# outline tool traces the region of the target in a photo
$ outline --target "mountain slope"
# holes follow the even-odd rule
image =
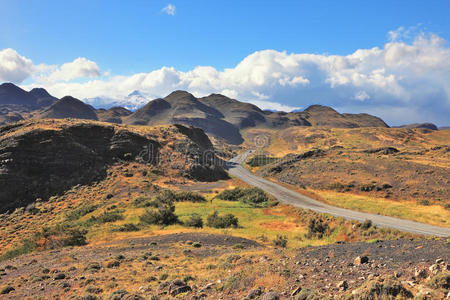
[[[348,113],[340,114],[335,110],[329,107],[320,105],[314,105],[310,106],[302,112],[295,113],[302,117],[312,124],[312,126],[322,126],[338,128],[348,128],[371,127],[389,127],[384,121],[377,117],[366,114],[346,114]]]
[[[36,102],[37,98],[32,94],[11,83],[4,83],[0,85],[0,105],[5,104],[10,104],[30,106],[36,106]]]
[[[113,107],[107,110],[105,109],[100,109],[96,110],[97,116],[99,120],[99,121],[119,124],[122,123],[122,117],[129,116],[132,112],[125,108],[121,107]]]
[[[212,94],[206,97],[198,98],[185,91],[176,91],[162,99],[155,99],[129,116],[124,118],[124,123],[139,125],[172,124],[176,123],[192,125],[201,128],[213,136],[224,139],[235,145],[243,142],[240,130],[253,127],[260,128],[281,129],[296,126],[320,126],[350,128],[363,127],[388,127],[381,119],[367,114],[341,114],[326,106],[314,105],[302,112],[289,113],[283,112],[271,112],[263,111],[254,105],[238,101],[219,94]]]
[[[95,111],[92,107],[77,99],[70,96],[65,96],[53,104],[36,115],[37,118],[56,118],[54,119],[71,118],[95,120],[99,119]]]
[[[216,109],[201,102],[191,94],[183,91],[175,91],[163,99],[155,99],[131,115],[124,118],[124,123],[128,124],[141,125],[172,124],[183,124],[201,128],[206,132],[213,135],[224,139],[233,144],[240,144],[243,140],[237,127],[224,120],[224,115]]]
[[[181,125],[158,127],[129,127],[92,121],[70,120],[32,120],[0,127],[0,213],[30,204],[39,198],[45,201],[51,196],[60,194],[78,184],[87,184],[104,179],[107,175],[107,170],[113,165],[121,164],[125,167],[131,160],[147,165],[157,165],[167,176],[188,178],[203,181],[211,181],[228,178],[221,165],[214,164],[219,160],[213,155],[212,143],[201,129],[185,127]],[[207,152],[208,156],[203,157]]]

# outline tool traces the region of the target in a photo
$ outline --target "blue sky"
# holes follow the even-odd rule
[[[164,1],[92,1],[2,0],[2,7],[9,13],[0,17],[0,48],[12,48],[39,63],[61,64],[80,56],[93,60],[101,67],[122,74],[143,72],[169,65],[184,71],[199,65],[211,65],[219,69],[233,66],[249,54],[257,50],[270,49],[299,53],[311,53],[348,54],[360,48],[371,48],[387,41],[387,32],[403,26],[409,27],[421,24],[425,30],[429,30],[448,40],[450,32],[450,1],[233,1],[171,1],[176,7],[176,14],[171,17],[160,10],[170,2]]]
[[[0,77],[0,81],[14,81],[25,86],[42,85],[58,96],[70,92],[81,98],[89,98],[84,93],[78,92],[79,84],[95,81],[126,80],[139,73],[160,72],[110,94],[93,83],[82,88],[92,87],[90,97],[123,98],[136,87],[150,97],[162,96],[173,87],[185,88],[199,95],[211,92],[220,92],[270,108],[292,109],[319,102],[348,111],[367,111],[380,114],[380,107],[385,107],[381,115],[392,122],[397,116],[390,116],[389,107],[393,105],[399,112],[409,110],[410,119],[403,117],[402,121],[433,119],[442,124],[450,122],[449,83],[435,78],[448,74],[446,67],[438,73],[427,70],[423,78],[417,75],[406,82],[400,82],[405,91],[418,80],[425,84],[431,80],[438,88],[427,95],[408,95],[419,100],[405,103],[401,98],[406,96],[392,88],[392,93],[386,96],[382,87],[393,74],[399,81],[406,76],[396,67],[382,65],[370,68],[366,65],[358,68],[358,73],[370,77],[373,72],[384,68],[386,82],[376,87],[358,82],[349,82],[341,77],[313,71],[324,67],[316,60],[305,62],[304,58],[293,58],[300,67],[296,71],[288,70],[286,74],[292,82],[274,85],[265,79],[258,80],[258,74],[243,75],[242,82],[252,76],[253,86],[238,87],[218,75],[202,69],[194,83],[186,84],[186,77],[200,66],[209,66],[219,73],[228,68],[235,68],[247,59],[256,65],[266,63],[263,72],[285,75],[284,69],[270,69],[271,60],[278,62],[284,54],[315,54],[324,57],[337,56],[346,58],[360,49],[385,49],[389,43],[404,45],[403,51],[416,43],[421,34],[428,43],[417,46],[424,52],[431,45],[440,59],[445,58],[450,32],[450,1],[199,1],[92,1],[0,0],[3,13],[0,19],[0,49],[13,49],[19,56],[32,62],[30,70],[21,72],[30,76],[9,73]],[[83,62],[82,76],[73,75],[79,71],[61,72],[62,65],[74,62],[78,57],[95,64],[95,71],[86,71],[86,61],[66,66],[66,70]],[[45,77],[56,70],[65,75],[63,80],[54,76],[50,83]],[[423,112],[425,104],[422,98],[429,99],[435,109]],[[211,82],[206,86],[203,81],[219,76],[216,89]],[[172,15],[162,9],[170,4],[176,9]],[[437,49],[431,35],[438,37],[440,41]],[[265,50],[275,50],[275,53],[259,53]],[[157,81],[166,88],[156,88]],[[395,103],[391,103],[395,97],[400,98]],[[361,101],[348,101],[353,97]],[[415,71],[422,66],[412,66]],[[446,117],[442,112],[449,112]]]

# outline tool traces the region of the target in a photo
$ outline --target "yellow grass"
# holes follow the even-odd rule
[[[389,200],[384,198],[349,194],[330,191],[314,190],[312,191],[318,195],[328,203],[337,206],[344,208],[366,212],[412,220],[433,225],[444,227],[450,227],[450,211],[439,205],[434,205],[424,206],[412,201],[397,201]]]

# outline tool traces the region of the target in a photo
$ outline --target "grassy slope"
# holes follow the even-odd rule
[[[253,141],[256,136],[265,136],[269,143],[260,150],[270,156],[280,158],[289,153],[300,153],[315,148],[327,149],[333,146],[339,146],[356,151],[384,147],[395,147],[402,151],[415,153],[435,147],[450,146],[450,130],[442,131],[429,131],[417,129],[383,128],[359,128],[353,129],[296,127],[278,131],[265,129],[254,129],[246,130],[243,135],[246,139],[245,146],[250,149],[254,149]],[[442,205],[422,205],[410,199],[403,199],[399,198],[389,199],[378,196],[338,192],[321,189],[308,189],[316,199],[344,208],[408,219],[445,227],[450,227],[450,211],[442,206],[450,204],[448,199],[443,199]],[[450,155],[411,155],[404,156],[407,160],[415,163],[449,169],[450,175]],[[421,182],[417,182],[412,178],[408,183],[412,186],[422,184]],[[252,168],[246,165],[244,166],[254,172],[258,171],[260,167]],[[287,186],[301,192],[305,191],[292,186]],[[350,159],[342,156],[341,160]],[[340,177],[336,180],[344,180],[345,178]],[[378,180],[374,175],[373,180]]]

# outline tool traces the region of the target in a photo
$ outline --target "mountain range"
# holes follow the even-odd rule
[[[198,98],[185,91],[175,91],[165,97],[147,101],[145,96],[138,91],[133,92],[126,97],[130,100],[130,108],[140,108],[133,111],[127,108],[115,106],[116,102],[111,103],[103,108],[95,108],[105,100],[101,98],[91,98],[86,100],[89,104],[70,96],[66,96],[60,99],[52,96],[43,88],[35,88],[28,92],[10,83],[5,83],[0,86],[0,124],[9,123],[31,118],[39,119],[48,118],[70,118],[94,120],[120,124],[143,125],[182,124],[200,128],[213,137],[224,140],[232,144],[239,144],[243,142],[241,131],[247,128],[255,128],[282,129],[294,126],[319,126],[339,128],[378,127],[389,127],[381,118],[367,114],[342,114],[329,107],[320,105],[312,105],[302,111],[288,112],[280,112],[264,111],[252,104],[238,101],[220,94],[214,94],[204,97]],[[433,124],[420,124],[404,125],[409,128],[422,128],[437,129]]]

